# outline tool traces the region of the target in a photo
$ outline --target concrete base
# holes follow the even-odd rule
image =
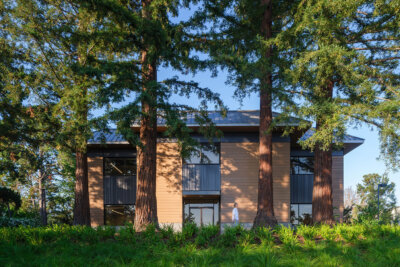
[[[172,227],[173,230],[177,232],[183,231],[182,230],[182,223],[159,223],[160,228],[163,228]]]
[[[245,222],[241,222],[240,224],[244,229],[249,230],[252,228],[253,224],[254,223]],[[232,223],[221,223],[221,231],[223,232],[226,227],[234,227],[234,224]],[[286,227],[290,226],[288,225],[292,226],[291,223],[287,222],[278,222],[278,225],[282,225]]]

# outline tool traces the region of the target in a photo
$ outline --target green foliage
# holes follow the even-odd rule
[[[161,80],[144,74],[150,65],[156,71],[161,65],[186,75],[207,68],[207,62],[200,59],[196,54],[197,47],[196,38],[192,32],[192,23],[186,21],[175,23],[174,19],[178,16],[181,9],[189,7],[189,1],[150,1],[146,6],[132,2],[120,1],[74,1],[86,15],[96,19],[96,26],[100,28],[100,32],[86,32],[86,37],[94,43],[102,43],[101,57],[91,58],[87,62],[89,70],[86,75],[102,85],[95,99],[99,106],[106,109],[107,117],[117,125],[118,131],[133,145],[142,145],[139,135],[131,130],[132,122],[136,123],[147,118],[154,122],[155,117],[162,118],[166,126],[163,136],[177,138],[181,154],[185,157],[199,144],[189,135],[193,130],[188,128],[185,123],[187,117],[194,117],[196,122],[206,127],[200,127],[199,131],[209,139],[221,133],[212,125],[211,121],[207,116],[207,107],[209,103],[219,110],[224,108],[218,94],[207,88],[200,87],[198,83],[175,76]],[[199,101],[194,105],[175,103],[171,98],[178,95],[186,98],[197,97]],[[149,106],[150,110],[141,110],[145,106]]]
[[[277,233],[285,248],[289,250],[289,251],[293,251],[297,247],[299,243],[297,239],[297,235],[294,231],[294,229],[289,226],[290,227],[279,226],[276,230]]]
[[[196,224],[194,223],[185,223],[185,225],[183,226],[181,234],[182,240],[188,240],[193,239],[198,232],[199,230]]]
[[[30,227],[0,228],[0,262],[1,266],[16,265],[48,265],[67,266],[79,264],[90,266],[140,265],[147,266],[308,266],[312,265],[321,266],[396,266],[400,264],[399,258],[400,226],[396,226],[376,224],[339,224],[334,226],[299,226],[295,232],[293,228],[279,227],[275,229],[261,228],[249,231],[240,227],[226,228],[224,232],[215,234],[216,227],[205,227],[204,232],[200,228],[197,236],[192,239],[183,240],[180,245],[171,246],[171,239],[176,240],[181,233],[172,231],[168,226],[163,230],[158,231],[153,227],[148,228],[145,233],[136,233],[131,225],[117,230],[113,227],[100,227],[96,228],[61,225],[34,228]],[[199,235],[210,239],[203,245],[197,244]],[[269,240],[269,242],[246,242],[253,238],[257,240]],[[232,236],[237,238],[237,245],[224,241],[233,240]]]
[[[4,211],[5,209],[11,207],[9,206],[12,202],[14,205],[14,209],[17,210],[21,207],[21,197],[19,193],[12,190],[8,188],[0,186],[0,203],[2,206],[0,211]],[[2,215],[1,212],[0,215]]]
[[[379,204],[380,221],[386,223],[390,223],[394,219],[392,215],[392,210],[396,207],[395,186],[394,182],[389,182],[389,178],[385,175],[381,175],[374,173],[372,174],[368,174],[363,176],[363,180],[361,184],[357,184],[357,193],[360,198],[360,205],[358,205],[358,212],[357,217],[359,221],[368,221],[377,220],[378,210],[378,184],[387,184],[387,187],[380,187],[380,206]]]
[[[393,157],[399,150],[393,150],[399,143],[399,101],[398,74],[399,59],[396,51],[399,46],[399,6],[392,1],[337,1],[315,0],[313,1],[301,1],[293,14],[293,23],[287,31],[282,31],[277,38],[280,42],[276,43],[279,48],[289,48],[292,58],[291,66],[285,69],[288,80],[292,82],[291,90],[294,95],[296,105],[288,106],[291,111],[303,118],[315,119],[318,124],[318,128],[312,137],[302,142],[303,147],[314,148],[317,143],[327,149],[334,141],[339,147],[342,143],[342,137],[349,126],[357,126],[365,122],[379,129],[382,139],[383,157],[393,164]],[[333,89],[333,95],[328,91]]]
[[[218,225],[209,225],[211,226],[207,226],[200,228],[200,230],[195,240],[196,245],[202,247],[207,247],[212,244],[214,243],[214,239],[216,238],[220,231],[220,226]]]

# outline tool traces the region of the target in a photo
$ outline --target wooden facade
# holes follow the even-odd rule
[[[258,142],[228,142],[220,144],[220,169],[221,173],[220,210],[220,223],[230,223],[233,203],[237,202],[239,206],[240,222],[245,223],[252,223],[256,214],[257,207],[258,181]],[[178,143],[157,143],[157,203],[159,223],[164,224],[181,225],[183,220],[182,164],[178,149]],[[281,223],[290,223],[290,142],[273,142],[273,165],[274,209],[277,220]],[[104,191],[103,156],[89,156],[88,161],[89,191],[91,222],[91,226],[104,225]],[[343,217],[343,156],[333,156],[333,204],[336,208],[335,213],[341,221]]]
[[[103,157],[88,157],[88,176],[89,198],[90,210],[91,226],[98,226],[104,224],[104,208],[103,173]]]
[[[157,146],[157,169],[156,192],[158,217],[159,223],[166,224],[181,224],[183,219],[182,210],[182,161],[179,153],[178,144],[176,143],[159,143]]]
[[[244,223],[252,223],[257,211],[258,181],[258,143],[221,143],[221,223],[231,223],[231,214],[234,202],[237,202],[240,216],[240,221]],[[273,177],[274,199],[274,211],[278,222],[285,223],[289,223],[290,207],[290,143],[273,143]]]
[[[332,193],[333,197],[334,217],[341,222],[343,221],[344,201],[344,160],[343,156],[334,156],[332,159]]]

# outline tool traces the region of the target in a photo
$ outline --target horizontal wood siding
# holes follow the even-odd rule
[[[333,200],[334,214],[339,221],[341,222],[343,221],[344,199],[344,192],[343,188],[344,176],[343,172],[344,170],[344,165],[343,156],[333,156],[332,161],[332,188]]]
[[[238,203],[239,208],[240,221],[244,223],[252,223],[256,214],[257,208],[258,180],[259,163],[258,150],[259,143],[221,143],[221,223],[227,223],[231,222],[231,214],[234,202]],[[275,212],[278,222],[289,222],[290,192],[290,143],[273,143],[273,161],[274,193],[274,204]]]
[[[182,223],[182,208],[183,204],[182,199],[182,161],[178,149],[178,144],[174,143],[157,143],[157,181],[156,188],[157,206],[159,223]]]
[[[91,226],[98,226],[104,224],[104,204],[103,181],[103,157],[88,157],[87,162],[88,160],[88,180],[89,194],[90,210]]]
[[[274,210],[276,218],[278,222],[286,223],[290,221],[289,214],[290,216],[290,143],[285,143],[273,143],[273,170],[274,206]]]
[[[234,202],[238,202],[239,218],[240,222],[247,223],[252,223],[256,214],[257,208],[258,174],[259,169],[258,166],[258,143],[221,143],[221,223],[228,223],[232,222],[232,211]]]

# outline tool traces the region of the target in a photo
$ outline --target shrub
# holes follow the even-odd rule
[[[195,241],[196,245],[201,246],[207,246],[214,241],[213,239],[219,234],[220,230],[220,229],[219,225],[212,225],[208,226],[201,227],[199,233],[196,238]]]
[[[273,230],[271,228],[267,227],[257,227],[254,231],[256,238],[259,238],[262,244],[269,245],[273,244],[274,240],[273,234]]]
[[[133,243],[136,242],[136,233],[134,228],[132,224],[129,225],[129,224],[124,227],[121,227],[118,232],[115,233],[114,236],[116,240],[120,241]]]
[[[299,244],[299,242],[297,238],[298,237],[296,233],[295,235],[294,229],[289,226],[288,227],[282,226],[278,226],[275,230],[283,244],[288,250],[293,251]]]
[[[0,227],[9,227],[26,226],[37,227],[41,225],[41,224],[38,218],[25,218],[13,217],[9,217],[1,216],[0,219]]]
[[[224,247],[235,247],[238,242],[240,238],[246,230],[240,225],[233,227],[225,227],[224,230],[223,234],[220,237],[219,242],[218,240],[218,245]]]
[[[314,226],[301,225],[299,226],[298,226],[296,230],[298,235],[302,236],[304,239],[311,240],[315,238],[318,234],[318,227]]]
[[[199,230],[196,224],[194,223],[185,223],[182,229],[181,236],[182,241],[194,238],[197,234]]]

